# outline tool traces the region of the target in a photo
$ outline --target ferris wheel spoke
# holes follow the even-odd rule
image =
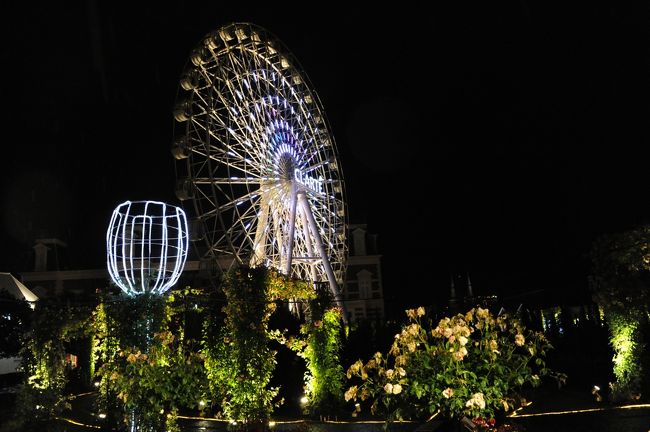
[[[194,119],[195,125],[203,130],[204,133],[208,135],[223,147],[217,146],[213,144],[209,146],[192,146],[191,151],[195,154],[221,162],[224,161],[220,157],[221,155],[242,163],[248,163],[253,169],[260,161],[251,160],[256,157],[255,155],[246,151],[246,147],[241,145],[238,148],[231,145],[223,136],[217,135],[213,129],[208,129],[205,125]]]
[[[267,181],[266,179],[262,179],[258,177],[226,177],[222,178],[216,177],[214,178],[209,178],[195,179],[194,182],[196,184],[212,184],[212,183],[232,185],[259,185]]]
[[[259,191],[255,190],[243,195],[238,196],[230,201],[221,203],[219,210],[223,212],[244,204],[248,204],[255,205],[256,201],[258,201]]]
[[[241,150],[246,150],[246,146],[240,144],[239,148],[234,147],[229,143],[223,137],[216,134],[216,131],[209,129],[203,124],[195,120],[195,124],[199,127],[212,138],[213,138],[225,148],[223,148],[213,145],[205,148],[211,151],[202,152],[198,149],[193,148],[192,151],[197,154],[202,154],[204,156],[220,162],[224,162],[216,154],[230,157],[233,160],[238,162],[247,163],[252,168],[259,164],[259,161],[253,161],[245,156],[254,157],[252,154],[244,155],[241,154]],[[227,129],[234,138],[238,138],[231,127]]]
[[[263,198],[260,197],[268,196],[268,189],[266,189],[266,193],[255,191],[224,204],[219,207],[219,212],[222,214],[226,213],[237,207],[238,202],[240,204],[248,203],[244,212],[237,214],[233,224],[225,233],[224,238],[236,231],[242,225],[247,231],[249,227],[247,223],[241,222],[247,219],[253,219],[258,217],[258,212],[263,203]]]
[[[322,174],[322,172],[329,164],[330,163],[328,159],[324,159],[326,160],[320,160],[313,164],[305,163],[305,167],[301,169],[304,174],[308,174],[314,171],[316,171],[321,174]],[[325,175],[324,178],[326,178]]]
[[[234,163],[232,159],[228,159],[224,158],[220,159],[214,155],[210,155],[208,158],[218,163],[217,168],[225,167],[230,168],[237,171],[233,173],[232,172],[230,178],[233,180],[237,180],[241,178],[251,179],[251,181],[256,178],[261,179],[265,179],[259,177],[259,173],[253,171],[248,167],[253,168],[253,165],[243,165],[243,166],[238,163]],[[244,177],[239,177],[243,175]]]
[[[251,137],[247,135],[244,131],[252,132],[250,126],[239,124],[236,119],[240,116],[242,108],[237,101],[233,101],[225,98],[223,93],[219,92],[217,96],[222,104],[227,108],[226,111],[230,119],[238,126],[235,130],[230,124],[226,124],[221,118],[216,116],[216,110],[205,109],[209,116],[217,121],[222,130],[227,131],[231,138],[234,138],[240,149],[245,150],[250,146]],[[205,125],[199,123],[199,127],[203,128],[204,130],[219,141],[230,151],[236,153],[239,151],[233,146],[227,141],[230,141],[220,136],[216,136],[214,129],[207,129]],[[255,153],[247,152],[247,157],[255,157]],[[226,87],[232,87],[231,83],[227,82]],[[240,154],[238,156],[242,159],[246,157]],[[214,114],[209,114],[211,112]]]

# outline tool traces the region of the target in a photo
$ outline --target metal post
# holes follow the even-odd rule
[[[287,254],[285,272],[287,276],[291,276],[291,269],[293,254],[293,248],[295,228],[296,213],[297,201],[297,194],[295,180],[291,182],[291,204],[290,209],[289,228],[289,232],[288,239],[286,239],[287,249]]]
[[[260,187],[260,215],[258,219],[253,245],[253,255],[251,259],[250,265],[254,267],[263,263],[266,256],[266,232],[269,210],[269,191]]]
[[[299,200],[310,227],[313,233],[317,248],[320,254],[321,260],[329,281],[330,289],[338,306],[341,310],[344,323],[347,324],[347,316],[344,304],[339,291],[337,282],[330,264],[321,238],[320,233],[307,199],[304,191],[297,192],[298,200]]]

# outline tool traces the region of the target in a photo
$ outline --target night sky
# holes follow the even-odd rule
[[[648,11],[617,6],[550,4],[524,1],[427,10],[407,8],[293,9],[270,2],[258,8],[247,2],[239,7],[218,2],[138,3],[89,1],[37,6],[1,5],[2,36],[3,166],[1,173],[1,270],[17,273],[31,268],[29,253],[34,237],[59,237],[69,244],[70,268],[103,267],[105,230],[113,207],[126,199],[160,199],[176,205],[174,161],[169,150],[172,138],[172,113],[179,78],[189,54],[206,33],[232,21],[253,22],[276,34],[301,62],[322,101],[337,143],[346,184],[350,223],[367,223],[369,231],[378,234],[383,263],[385,292],[391,309],[446,300],[450,275],[470,274],[476,293],[526,300],[525,293],[542,290],[547,300],[573,303],[586,299],[589,246],[596,236],[650,222],[648,151],[649,88]]]

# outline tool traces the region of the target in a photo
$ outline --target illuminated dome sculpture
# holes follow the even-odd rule
[[[178,98],[175,110],[175,138],[172,152],[177,161],[177,197],[189,202],[203,241],[202,256],[215,262],[229,256],[231,262],[254,266],[265,265],[302,280],[328,284],[339,306],[344,309],[338,287],[343,283],[347,255],[344,186],[334,140],[319,99],[297,60],[277,38],[261,27],[247,23],[233,23],[208,34],[192,53],[181,78]]]
[[[162,294],[177,282],[184,267],[187,255],[188,241],[187,219],[183,210],[177,207],[154,201],[126,201],[116,207],[112,215],[106,236],[107,252],[107,267],[113,282],[127,294],[133,296],[147,293],[152,294]]]

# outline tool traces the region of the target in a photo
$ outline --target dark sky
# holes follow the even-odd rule
[[[478,294],[497,293],[505,297],[542,288],[550,297],[571,302],[585,293],[589,245],[597,235],[650,222],[648,151],[649,87],[648,10],[590,3],[581,6],[521,1],[423,10],[417,8],[295,9],[268,2],[259,8],[246,1],[239,7],[218,2],[75,2],[37,6],[1,5],[2,36],[3,164],[0,188],[2,199],[2,271],[18,272],[29,268],[28,256],[33,238],[58,236],[68,242],[73,267],[103,266],[104,234],[113,207],[126,199],[161,199],[175,204],[173,159],[169,153],[178,80],[189,53],[206,33],[232,21],[251,21],[275,33],[298,58],[321,98],[337,143],[346,183],[350,222],[365,223],[379,238],[387,294],[398,307],[439,300],[447,297],[449,274],[470,274]]]

